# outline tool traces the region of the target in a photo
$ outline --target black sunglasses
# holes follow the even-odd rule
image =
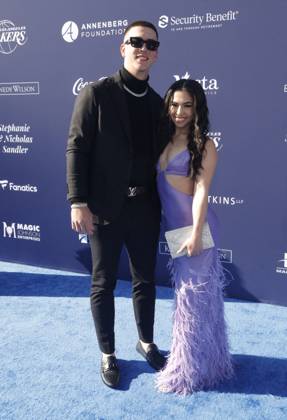
[[[151,39],[144,40],[143,38],[139,37],[130,37],[126,42],[125,40],[125,44],[129,44],[134,48],[142,48],[145,43],[146,45],[147,50],[154,51],[156,51],[158,48],[161,42]]]

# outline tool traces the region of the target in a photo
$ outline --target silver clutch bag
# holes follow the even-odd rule
[[[182,256],[187,255],[186,247],[182,252],[178,253],[177,252],[183,243],[183,242],[189,238],[192,232],[193,226],[189,225],[184,227],[168,231],[165,232],[165,236],[167,241],[170,253],[172,258],[177,258]],[[203,226],[202,235],[202,245],[203,249],[206,249],[214,247],[214,242],[210,230],[209,226],[206,221]]]

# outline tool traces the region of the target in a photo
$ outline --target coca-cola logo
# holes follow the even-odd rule
[[[94,81],[84,81],[84,79],[83,77],[79,77],[75,82],[72,89],[73,95],[77,96],[82,89],[89,84],[94,83]],[[102,76],[104,77],[101,77],[97,80],[101,80],[106,78],[106,76]]]

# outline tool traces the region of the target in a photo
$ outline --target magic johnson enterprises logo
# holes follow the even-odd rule
[[[40,226],[38,225],[22,223],[18,223],[14,222],[10,223],[4,221],[2,222],[3,230],[3,237],[9,239],[30,240],[39,242],[40,240]]]
[[[125,29],[128,25],[128,20],[124,18],[125,19],[106,20],[89,22],[85,23],[78,24],[73,21],[68,21],[64,23],[61,29],[61,33],[63,38],[67,43],[72,43],[79,39],[88,39],[93,38],[100,37],[123,36]]]
[[[12,21],[8,20],[0,20],[0,53],[7,55],[13,53],[17,48],[25,45],[28,39],[27,35],[26,26],[16,26]]]
[[[0,95],[6,96],[27,95],[39,95],[40,93],[40,89],[39,82],[9,82],[7,83],[0,83]]]
[[[26,123],[21,125],[17,125],[13,123],[5,124],[0,123],[0,153],[7,154],[24,155],[28,153],[30,146],[33,142],[34,138],[31,134],[31,126]]]
[[[228,206],[233,206],[240,205],[244,204],[244,200],[240,198],[234,196],[218,195],[209,195],[208,198],[208,203],[213,205]]]
[[[3,191],[18,192],[22,192],[37,193],[38,191],[38,187],[33,185],[28,184],[24,185],[15,184],[14,182],[10,182],[6,179],[2,179],[1,181],[0,179],[0,194],[2,189]]]
[[[194,79],[199,83],[200,83],[205,92],[205,94],[216,94],[219,90],[219,85],[217,79],[213,78],[208,78],[204,75],[202,78]],[[186,80],[191,78],[191,74],[187,71],[181,75],[177,74],[174,74],[173,76],[176,82],[177,81],[182,79],[186,79]]]
[[[84,79],[83,77],[79,77],[75,82],[73,86],[72,91],[75,96],[77,96],[82,89],[89,84],[94,83],[94,81],[84,81]],[[108,76],[103,76],[98,79],[98,81],[99,81],[106,78]]]
[[[283,254],[283,258],[278,260],[277,263],[276,269],[276,273],[283,274],[287,274],[287,252],[284,252]]]
[[[158,22],[158,27],[162,29],[168,29],[172,31],[196,30],[200,30],[217,29],[222,28],[224,25],[236,22],[239,15],[239,11],[228,10],[223,12],[215,13],[207,12],[204,14],[194,14],[187,16],[178,16],[160,15]]]

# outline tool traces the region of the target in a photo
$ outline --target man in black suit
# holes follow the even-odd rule
[[[157,30],[153,24],[143,21],[136,21],[127,27],[120,51],[125,63],[118,73],[101,81],[90,84],[81,91],[76,101],[71,121],[67,152],[67,170],[68,198],[71,203],[71,217],[72,227],[76,232],[88,234],[92,253],[93,267],[91,294],[91,307],[100,349],[102,353],[101,376],[105,384],[115,388],[119,382],[120,373],[115,355],[114,330],[114,291],[120,255],[124,244],[127,249],[132,277],[132,291],[134,311],[139,337],[136,348],[155,370],[160,370],[164,365],[165,359],[153,342],[153,333],[155,298],[154,268],[155,269],[160,217],[160,208],[155,186],[155,168],[158,146],[156,131],[162,107],[162,98],[148,85],[149,69],[157,58],[159,42]]]

